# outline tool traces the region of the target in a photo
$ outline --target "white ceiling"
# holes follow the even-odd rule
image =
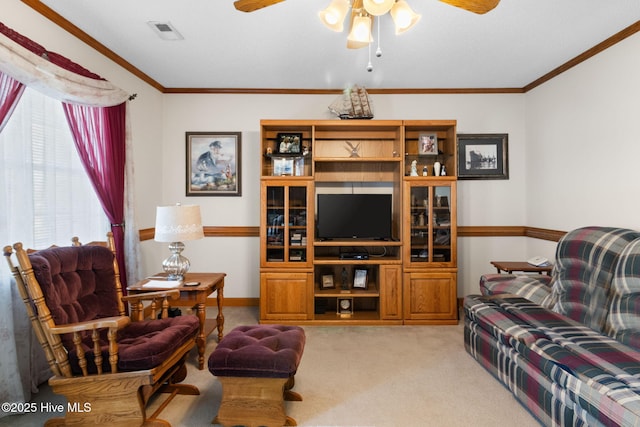
[[[357,84],[370,88],[392,89],[485,88],[521,88],[634,23],[640,21],[640,0],[502,0],[494,10],[484,15],[477,15],[435,0],[407,0],[413,9],[423,17],[417,26],[399,37],[394,34],[390,16],[382,16],[379,39],[375,26],[371,61],[374,69],[367,73],[368,49],[351,50],[346,48],[346,33],[334,33],[322,25],[317,14],[329,4],[331,0],[290,0],[250,13],[236,11],[231,0],[41,0],[45,4],[165,88],[338,89]],[[147,21],[170,22],[185,38],[180,41],[162,41],[148,25]],[[383,56],[376,59],[375,50],[380,40]]]

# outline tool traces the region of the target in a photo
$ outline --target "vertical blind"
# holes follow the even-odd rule
[[[4,217],[0,227],[7,226],[7,235],[3,236],[5,244],[21,241],[29,247],[42,248],[54,244],[65,246],[70,244],[71,236],[77,236],[84,242],[95,240],[104,240],[109,225],[100,203],[81,164],[60,102],[43,95],[28,87],[0,136],[0,182],[6,193],[0,202],[0,215]]]

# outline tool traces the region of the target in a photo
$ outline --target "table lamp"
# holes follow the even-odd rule
[[[169,206],[158,206],[156,214],[155,235],[154,240],[160,242],[170,242],[169,247],[171,254],[167,259],[162,262],[163,269],[168,275],[168,280],[183,280],[186,273],[189,270],[190,264],[189,260],[181,254],[185,246],[181,241],[186,241],[200,239],[204,237],[200,208],[198,205],[183,205],[178,204]]]

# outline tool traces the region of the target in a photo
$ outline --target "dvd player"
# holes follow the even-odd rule
[[[370,255],[366,252],[343,252],[341,253],[340,254],[340,259],[343,260],[368,260]]]

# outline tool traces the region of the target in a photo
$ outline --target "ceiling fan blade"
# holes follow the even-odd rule
[[[247,12],[252,12],[259,9],[284,1],[285,0],[236,0],[234,3],[235,8],[240,11]]]
[[[495,8],[498,4],[500,0],[441,0],[441,1],[456,7],[458,7],[474,13],[481,14],[486,13]]]

